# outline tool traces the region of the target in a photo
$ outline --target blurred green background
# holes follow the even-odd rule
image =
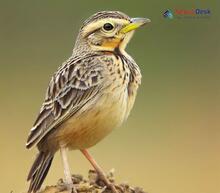
[[[220,56],[220,3],[216,1],[156,1],[152,0],[144,1],[104,1],[98,0],[88,1],[60,0],[14,1],[10,0],[6,1],[0,0],[0,99],[0,118],[1,122],[0,133],[0,177],[1,181],[0,192],[8,193],[12,190],[16,193],[27,191],[26,176],[35,156],[36,150],[29,151],[25,149],[26,138],[42,103],[47,86],[51,76],[60,64],[70,56],[78,30],[83,20],[99,10],[120,10],[133,17],[147,17],[153,20],[151,24],[137,31],[129,45],[127,51],[135,58],[143,73],[143,81],[133,110],[127,122],[91,150],[96,159],[106,171],[115,168],[117,180],[121,182],[126,181],[131,184],[143,187],[148,193],[220,193],[220,187]],[[174,16],[172,20],[162,18],[162,13],[167,9],[177,9],[210,8],[211,16],[206,19],[178,19]],[[69,153],[72,172],[86,175],[88,170],[91,166],[79,152],[75,151]],[[60,157],[58,153],[44,184],[55,184],[58,179],[63,176],[63,171]]]

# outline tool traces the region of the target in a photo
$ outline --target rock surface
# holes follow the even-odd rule
[[[107,187],[106,186],[103,181],[99,179],[97,174],[94,170],[90,170],[88,174],[88,179],[86,179],[81,175],[72,175],[72,179],[76,189],[78,193],[111,193],[112,191]],[[118,184],[117,185],[114,179],[114,171],[110,171],[107,175],[108,178],[110,182],[114,184],[119,193],[146,193],[142,188],[136,187],[132,187],[128,184],[124,183]],[[48,186],[43,190],[42,190],[38,193],[68,193],[67,189],[63,181],[63,179],[60,179],[57,183],[57,185],[49,186]]]

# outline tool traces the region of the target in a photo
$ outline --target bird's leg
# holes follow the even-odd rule
[[[65,181],[64,181],[67,186],[67,188],[69,192],[70,193],[77,193],[77,192],[73,184],[72,179],[72,178],[68,162],[67,157],[67,148],[65,147],[61,147],[60,150],[62,160],[63,164],[64,170]]]
[[[100,179],[103,180],[107,187],[108,186],[114,193],[118,193],[118,192],[113,184],[107,179],[106,175],[103,170],[98,164],[95,160],[86,149],[85,149],[81,150],[81,151],[91,164],[94,168],[99,176]]]

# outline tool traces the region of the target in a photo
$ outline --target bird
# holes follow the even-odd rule
[[[94,168],[99,176],[104,182],[106,186],[116,193],[117,191],[116,187],[109,182],[103,170],[89,152],[88,149],[96,144],[110,133],[115,128],[119,127],[127,118],[134,104],[138,88],[141,83],[141,75],[140,68],[134,60],[125,50],[136,29],[151,21],[147,18],[131,18],[127,15],[119,11],[99,11],[85,20],[80,28],[71,56],[64,62],[53,75],[49,83],[46,93],[45,99],[35,122],[29,133],[26,144],[26,148],[37,147],[38,153],[27,177],[27,181],[30,181],[29,186],[28,193],[36,193],[41,187],[52,163],[55,153],[60,150],[64,171],[64,181],[69,192],[78,192],[73,184],[67,156],[68,150],[80,150]]]

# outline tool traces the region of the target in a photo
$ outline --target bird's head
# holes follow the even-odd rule
[[[117,49],[124,50],[126,46],[131,38],[135,30],[147,23],[151,21],[146,18],[131,18],[125,14],[121,12],[115,11],[103,11],[97,13],[93,15],[84,22],[80,30],[75,47],[75,51],[80,50],[84,47],[93,51],[113,51]]]

